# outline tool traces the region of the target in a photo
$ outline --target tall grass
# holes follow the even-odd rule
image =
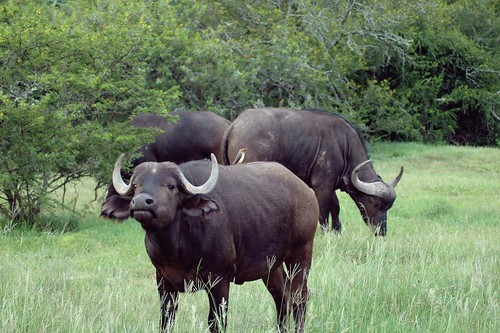
[[[359,212],[350,198],[340,195],[343,232],[341,236],[319,231],[316,236],[312,270],[309,281],[310,297],[306,325],[307,332],[500,332],[500,260],[500,151],[496,149],[422,145],[418,144],[376,144],[371,150],[375,168],[385,180],[391,180],[397,173],[400,165],[405,165],[405,173],[397,188],[398,198],[389,213],[388,237],[375,238],[361,220]],[[159,316],[159,302],[155,286],[154,271],[145,252],[142,231],[138,223],[131,220],[118,224],[96,219],[98,208],[95,204],[76,232],[60,234],[5,229],[0,235],[0,332],[157,332]],[[229,303],[228,332],[275,332],[275,305],[261,281],[238,285],[232,285]],[[204,292],[182,295],[174,332],[207,332],[208,298]],[[82,191],[82,202],[91,202],[91,192]]]

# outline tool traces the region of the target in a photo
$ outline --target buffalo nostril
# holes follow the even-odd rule
[[[148,205],[152,205],[154,202],[154,200],[150,198],[146,199],[146,204]]]

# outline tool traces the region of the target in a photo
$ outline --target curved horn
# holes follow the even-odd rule
[[[393,188],[395,188],[398,183],[400,180],[403,174],[404,169],[402,165],[400,171],[398,175],[389,185]]]
[[[179,171],[180,178],[182,183],[186,190],[192,194],[206,194],[213,190],[217,183],[219,173],[217,160],[214,154],[211,154],[211,173],[209,178],[204,184],[200,186],[196,186],[190,183],[185,177],[181,171]]]
[[[247,148],[240,148],[236,156],[231,164],[232,165],[240,164],[243,163],[245,156],[245,155]]]
[[[131,182],[127,185],[123,180],[121,176],[121,164],[123,159],[125,155],[123,152],[119,157],[115,163],[115,165],[113,171],[113,178],[112,176],[113,185],[117,193],[123,196],[127,195],[130,193],[131,187]]]
[[[371,183],[367,183],[360,180],[358,176],[359,171],[362,167],[371,162],[371,160],[367,160],[359,164],[352,172],[351,176],[351,180],[354,186],[360,191],[366,194],[376,196],[385,196],[388,194],[393,194],[393,189],[389,187],[386,183],[379,181]]]

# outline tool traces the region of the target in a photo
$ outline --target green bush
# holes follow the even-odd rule
[[[84,177],[95,177],[100,181],[108,181],[110,167],[120,152],[134,153],[144,142],[152,140],[154,133],[129,129],[127,122],[135,113],[153,111],[166,113],[179,97],[175,86],[168,90],[149,89],[145,84],[145,67],[141,51],[148,39],[140,37],[145,33],[136,29],[135,24],[141,18],[129,17],[128,7],[91,9],[67,5],[57,7],[28,2],[7,1],[0,12],[0,62],[2,73],[0,77],[0,132],[2,151],[0,158],[0,212],[9,219],[34,225],[43,212],[55,210],[49,199],[50,194]]]

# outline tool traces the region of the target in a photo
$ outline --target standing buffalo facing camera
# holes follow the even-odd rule
[[[146,162],[136,167],[128,185],[122,180],[120,172],[123,155],[117,160],[113,174],[113,183],[122,200],[104,202],[103,210],[120,211],[137,220],[145,231],[146,250],[156,270],[158,289],[162,303],[161,330],[170,330],[173,324],[178,303],[179,293],[192,290],[205,289],[208,295],[210,308],[208,319],[211,331],[225,330],[226,307],[228,302],[230,281],[238,284],[259,279],[263,281],[275,301],[279,331],[283,331],[292,308],[295,321],[296,332],[302,332],[304,323],[308,295],[307,280],[311,264],[314,237],[319,214],[317,200],[309,187],[286,168],[277,163],[260,162],[227,166],[219,166],[214,154],[211,161],[194,161],[183,164]]]
[[[369,162],[363,139],[355,128],[339,115],[319,110],[267,109],[248,109],[237,117],[225,132],[221,148],[224,164],[228,164],[242,146],[246,148],[244,162],[261,161],[276,161],[288,168],[314,190],[319,204],[320,212],[320,223],[324,228],[328,228],[328,214],[332,216],[332,229],[340,233],[341,225],[339,218],[339,203],[335,190],[339,189],[348,193],[358,206],[364,220],[372,229],[376,235],[385,236],[387,228],[387,212],[392,206],[396,198],[395,188],[403,173],[402,166],[398,176],[390,183],[384,182]]]

